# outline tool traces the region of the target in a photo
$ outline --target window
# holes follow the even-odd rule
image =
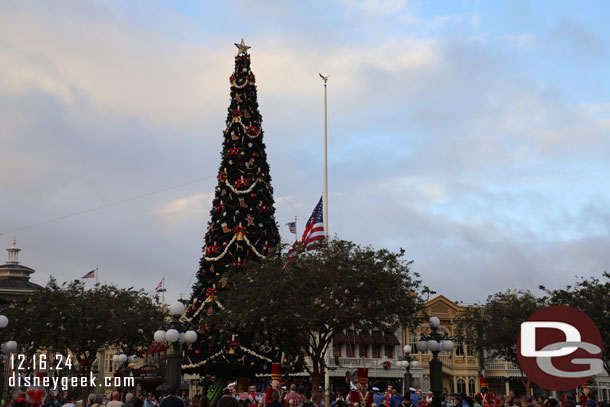
[[[462,379],[458,379],[457,382],[457,393],[460,394],[466,393],[466,388],[465,381]]]
[[[467,354],[469,356],[474,356],[474,347],[470,345],[469,344],[466,348]]]
[[[333,345],[333,356],[336,357],[341,357],[342,355],[342,349],[341,345],[337,344],[334,344],[336,345]]]
[[[416,353],[417,352],[417,348],[416,344],[418,340],[417,341],[417,336],[414,331],[409,334],[409,338],[408,342],[412,349],[412,353]]]
[[[464,356],[464,352],[463,345],[459,344],[456,347],[456,355],[459,356]]]
[[[372,357],[375,358],[380,358],[381,349],[380,345],[372,345]]]
[[[359,344],[358,349],[359,347],[359,357],[362,358],[367,358],[368,356],[368,345],[363,344]]]
[[[355,345],[353,344],[346,344],[346,357],[355,357]]]
[[[470,395],[474,395],[475,393],[475,383],[474,379],[469,379],[468,386],[468,391]]]
[[[384,351],[384,353],[385,357],[391,359],[394,357],[394,346],[387,346],[388,345],[384,346],[385,353]]]

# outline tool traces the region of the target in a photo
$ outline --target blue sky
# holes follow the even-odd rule
[[[610,91],[606,66],[609,59],[608,2],[445,1],[423,2],[392,0],[171,2],[167,1],[8,1],[0,2],[0,189],[0,233],[200,178],[200,182],[58,222],[0,236],[7,248],[16,233],[23,263],[38,270],[33,280],[43,284],[51,274],[62,280],[76,278],[100,264],[101,280],[150,289],[165,275],[170,298],[188,292],[199,258],[219,160],[235,46],[243,36],[251,49],[280,226],[298,216],[302,226],[322,192],[322,86],[317,72],[329,74],[330,231],[339,237],[378,247],[405,248],[425,284],[455,300],[473,302],[507,288],[534,289],[541,283],[556,289],[574,281],[575,276],[599,276],[610,263],[609,161]],[[284,240],[292,239],[285,227],[281,227]]]

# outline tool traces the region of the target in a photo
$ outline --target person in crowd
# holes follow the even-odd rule
[[[408,389],[411,391],[410,397],[410,401],[412,406],[414,407],[418,407],[422,401],[422,399],[421,394],[414,388],[412,387]]]
[[[91,404],[91,407],[102,407],[104,406],[103,402],[103,398],[104,398],[103,394],[95,394],[95,395],[92,406]]]
[[[63,405],[65,407],[76,407],[75,403],[73,402],[73,398],[69,394],[65,397],[65,401]]]
[[[179,397],[177,396],[177,392],[176,388],[170,388],[169,391],[169,395],[162,400],[160,404],[160,407],[185,407],[184,401]]]
[[[395,389],[392,389],[391,393],[392,395],[389,400],[389,406],[387,407],[400,407],[402,402],[405,398],[401,395],[397,393],[399,392]]]
[[[181,398],[183,399],[185,406],[186,407],[191,407],[191,400],[189,397],[187,392],[186,391],[182,391],[182,393]]]
[[[191,407],[200,407],[201,399],[201,394],[198,392],[196,392],[191,401]]]
[[[217,402],[216,407],[240,407],[239,403],[235,397],[227,396],[229,397],[223,397]]]
[[[284,398],[284,402],[286,406],[287,407],[297,407],[296,401],[297,401],[298,396],[296,390],[296,385],[291,383],[289,391],[285,394]]]
[[[374,403],[376,407],[381,407],[383,403],[384,403],[386,398],[384,394],[382,393],[381,392],[379,387],[372,387],[373,395],[373,403]]]
[[[312,400],[312,395],[311,391],[307,391],[304,395],[305,399],[300,405],[300,407],[318,407],[318,405],[314,402]]]
[[[271,397],[272,401],[266,404],[266,407],[283,407],[282,403],[280,401],[280,392],[277,390],[276,390],[272,392]]]
[[[114,391],[111,395],[111,400],[106,403],[106,407],[122,407],[123,403],[121,400],[121,396],[119,392],[118,391]]]
[[[587,396],[587,399],[583,407],[597,407],[597,403],[595,399],[594,400],[594,395],[592,391],[590,391]]]
[[[127,393],[125,396],[125,400],[123,404],[122,403],[122,407],[134,407],[134,395],[131,393]]]
[[[482,400],[480,396],[475,394],[474,403],[473,407],[482,407]]]

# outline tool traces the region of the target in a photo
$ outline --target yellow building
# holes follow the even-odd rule
[[[442,361],[443,381],[443,389],[446,394],[463,393],[474,395],[480,391],[480,367],[477,355],[465,344],[455,343],[454,348],[451,352],[442,351],[438,357]],[[455,337],[457,333],[456,318],[459,314],[465,312],[466,308],[448,299],[441,294],[425,302],[424,307],[425,313],[430,316],[435,316],[439,318],[441,323],[439,330],[441,334],[447,333],[451,337]],[[412,352],[411,359],[419,361],[419,368],[412,370],[413,386],[425,392],[430,391],[430,381],[429,362],[432,357],[430,352],[424,353]],[[409,344],[412,349],[416,349],[416,344],[419,340],[421,333],[430,333],[430,328],[426,320],[414,330],[406,328],[403,332],[403,343]]]

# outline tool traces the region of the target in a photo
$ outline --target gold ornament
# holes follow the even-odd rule
[[[237,236],[236,240],[241,241],[245,240],[244,239],[243,232],[239,231],[237,235]]]
[[[229,347],[228,354],[232,355],[236,353],[233,347]]]

